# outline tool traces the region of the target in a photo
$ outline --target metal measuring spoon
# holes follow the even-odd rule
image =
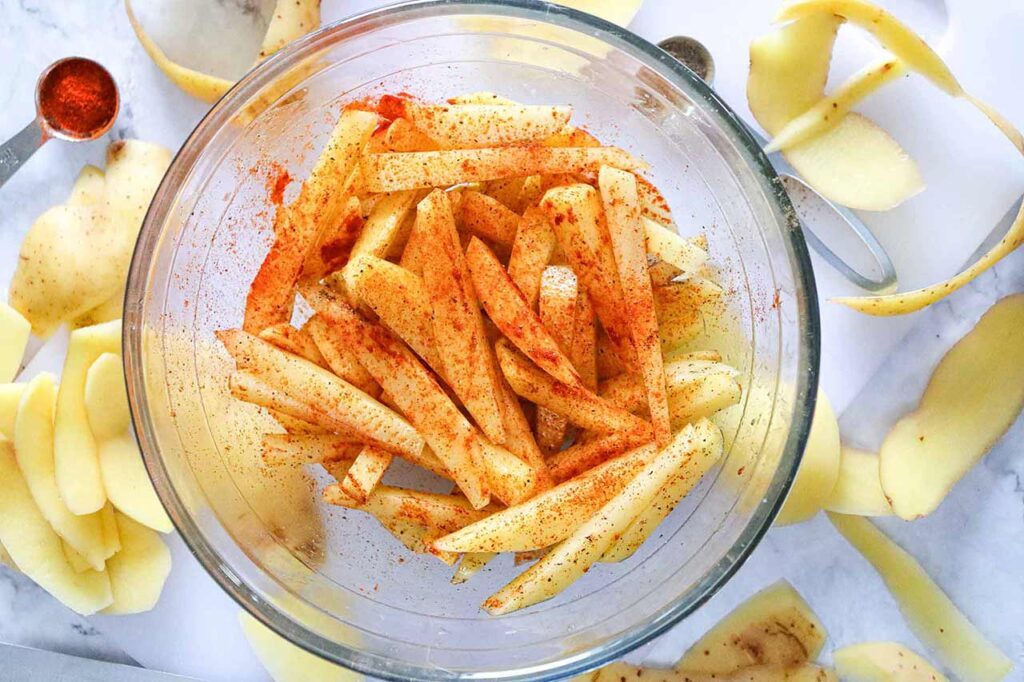
[[[862,274],[833,251],[807,226],[801,223],[808,244],[827,262],[851,282],[861,288],[874,293],[884,293],[896,290],[897,276],[892,260],[871,231],[852,210],[829,200],[805,182],[779,152],[768,154],[768,159],[780,177],[787,179],[800,185],[831,208],[854,233],[874,260],[881,275],[877,278]],[[659,42],[659,47],[686,66],[711,87],[715,71],[713,57],[701,42],[688,36],[674,36]],[[751,127],[744,124],[750,134],[759,145],[763,147],[768,144],[767,140]]]
[[[104,67],[95,61],[79,57],[70,57],[55,62],[41,74],[36,87],[36,118],[0,147],[0,187],[43,145],[52,138],[75,142],[95,140],[105,134],[116,120],[119,108],[119,94],[114,79]]]

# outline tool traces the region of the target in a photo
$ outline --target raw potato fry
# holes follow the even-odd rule
[[[557,244],[557,239],[544,214],[539,208],[531,207],[526,209],[519,220],[508,266],[508,274],[523,296],[528,307],[532,310],[536,305],[538,298],[542,273],[549,262]]]
[[[829,519],[840,533],[876,570],[897,603],[907,624],[919,640],[929,648],[941,664],[949,669],[960,679],[984,682],[1002,680],[1013,667],[1012,661],[984,637],[925,572],[914,558],[897,545],[868,520],[858,517],[829,513]]]
[[[637,176],[638,190],[641,206],[641,211],[644,218],[667,228],[675,235],[676,225],[667,201],[658,188],[648,180],[641,176]]]
[[[264,406],[272,418],[283,428],[287,434],[308,435],[317,435],[330,434],[330,430],[312,423],[279,411],[269,407]],[[277,395],[286,400],[290,400],[284,394],[269,387],[266,388],[270,391],[276,391]],[[232,395],[246,402],[252,402],[238,396],[235,396],[235,392],[231,391]],[[229,390],[231,387],[232,382],[229,376]],[[294,405],[298,405],[298,401],[292,401]]]
[[[321,287],[306,295],[307,300],[327,322],[336,326],[346,343],[357,355],[360,361],[412,421],[414,427],[441,459],[446,469],[475,508],[484,508],[490,499],[482,450],[483,439],[458,410],[434,379],[413,354],[384,329],[363,322],[331,292]]]
[[[670,482],[675,473],[685,466],[694,453],[693,428],[688,427],[674,435],[670,443],[639,473],[594,514],[535,564],[485,601],[482,607],[493,615],[502,615],[536,604],[554,596],[581,577],[622,535],[638,515],[653,502],[659,490]]]
[[[344,380],[303,359],[291,356],[241,330],[224,330],[216,333],[241,370],[248,370],[265,379],[268,384],[305,403],[317,414],[357,435],[368,443],[373,443],[390,450],[414,458],[423,450],[423,439],[408,422]]]
[[[65,558],[60,539],[40,512],[18,467],[12,445],[6,439],[0,438],[0,488],[5,492],[0,497],[0,540],[19,570],[71,609],[83,615],[95,613],[112,603],[110,580],[105,572],[91,570],[80,573],[75,572]]]
[[[648,165],[620,149],[613,147],[581,148],[550,148],[539,146],[401,153],[370,154],[362,158],[362,172],[366,190],[372,192],[384,192],[433,187],[445,187],[461,183],[478,182],[509,177],[534,174],[595,171],[602,164],[630,170],[646,170]]]
[[[417,128],[405,118],[399,118],[392,121],[384,135],[384,147],[391,152],[407,152],[436,151],[440,147],[431,138]]]
[[[351,264],[358,261],[362,256],[372,256],[383,259],[391,252],[393,246],[400,241],[401,228],[407,221],[420,197],[420,193],[415,191],[390,193],[375,204],[368,217],[352,248],[349,262],[346,266],[343,273],[349,291],[355,291],[355,272],[351,269]]]
[[[589,297],[585,290],[580,289],[578,293],[575,309],[575,314],[573,326],[573,341],[569,351],[570,359],[580,375],[585,387],[592,391],[596,391],[598,383],[596,336],[596,317]]]
[[[42,373],[27,385],[19,405],[14,432],[14,450],[21,473],[40,512],[56,533],[74,549],[94,570],[103,571],[105,558],[100,518],[97,514],[77,515],[71,512],[61,498],[55,478],[53,453],[53,409],[55,393],[54,375]]]
[[[108,560],[107,568],[113,599],[112,603],[101,612],[109,615],[140,613],[150,610],[155,607],[171,569],[171,553],[158,533],[125,515],[117,513],[116,518],[122,549]]]
[[[418,205],[414,232],[420,232],[431,248],[431,257],[423,262],[423,281],[431,307],[434,337],[441,341],[434,346],[440,359],[440,373],[465,406],[485,435],[494,443],[501,444],[505,441],[504,423],[497,396],[500,386],[491,347],[487,340],[474,286],[470,279],[468,259],[460,247],[450,202],[446,193],[435,190]]]
[[[540,320],[566,355],[573,349],[576,311],[576,304],[579,294],[575,275],[570,268],[563,266],[549,266],[543,271],[538,305]],[[566,436],[568,423],[566,419],[542,407],[537,410],[536,418],[537,442],[544,451],[549,452],[560,450]]]
[[[670,228],[645,217],[643,223],[646,251],[660,260],[678,268],[679,274],[687,277],[696,274],[706,262],[708,257],[706,239],[703,235],[696,237],[685,238],[679,235]],[[639,182],[638,187],[644,186]]]
[[[779,666],[753,666],[725,674],[694,671],[643,669],[626,663],[618,662],[604,667],[593,673],[588,682],[619,682],[623,680],[643,682],[839,682],[839,679],[832,670],[811,664],[787,667]]]
[[[305,359],[326,369],[331,368],[307,330],[299,330],[286,323],[282,323],[265,328],[258,334],[259,338],[287,352]]]
[[[323,224],[316,240],[308,251],[300,273],[300,279],[308,281],[318,281],[330,274],[341,269],[348,261],[356,240],[362,231],[364,223],[359,200],[353,195],[343,204],[336,219],[331,223]]]
[[[461,584],[467,581],[497,556],[495,553],[465,553],[462,557],[457,569],[451,580],[451,584]]]
[[[843,117],[836,127],[819,137],[787,150],[786,158],[809,184],[830,199],[846,206],[868,210],[889,210],[923,189],[924,185],[917,165],[889,135],[867,118],[855,113]],[[771,135],[778,133],[784,126],[816,103],[823,95],[836,34],[842,19],[831,12],[809,14],[751,42],[750,47],[750,71],[747,84],[747,97],[750,110],[761,125]]]
[[[254,279],[247,298],[243,328],[250,333],[256,333],[273,324],[290,321],[295,286],[302,272],[307,256],[316,244],[323,230],[335,224],[347,204],[348,196],[341,188],[345,186],[353,170],[357,168],[360,153],[377,124],[379,118],[373,113],[348,109],[341,116],[309,177],[303,182],[297,199],[290,206],[281,208],[281,216],[275,219],[275,241]]]
[[[175,85],[193,97],[212,104],[231,88],[233,81],[188,68],[171,60],[146,32],[134,14],[129,0],[125,0],[125,8],[131,25],[140,43],[152,61]],[[259,62],[289,42],[318,27],[320,23],[320,8],[318,0],[279,0],[276,4],[260,50],[255,61]]]
[[[0,434],[9,440],[13,440],[15,423],[19,403],[22,395],[25,389],[25,383],[10,383],[6,384],[0,384]]]
[[[367,371],[358,361],[350,350],[341,343],[336,332],[329,327],[317,314],[308,319],[304,329],[308,332],[327,363],[329,369],[336,375],[372,397],[376,398],[380,393],[380,388]]]
[[[404,341],[431,367],[440,374],[444,373],[436,342],[430,301],[422,279],[400,266],[377,258],[367,256],[350,263],[354,284],[351,290],[380,317],[380,321]]]
[[[819,387],[810,431],[799,467],[784,505],[775,520],[776,525],[787,525],[804,521],[815,515],[824,507],[839,476],[840,460],[840,439],[838,422],[827,396]]]
[[[340,483],[341,490],[352,499],[361,504],[365,502],[368,497],[380,481],[392,461],[392,455],[386,451],[371,447],[366,447],[358,455],[349,467],[345,477]]]
[[[353,461],[362,449],[361,445],[348,436],[332,435],[265,434],[261,440],[262,460],[268,466],[290,466],[305,464],[326,462]]]
[[[631,557],[686,495],[692,490],[701,479],[721,458],[723,446],[722,433],[718,427],[705,419],[686,429],[692,429],[690,446],[692,454],[670,479],[657,492],[651,504],[642,510],[621,535],[601,557],[603,562],[617,562]]]
[[[31,324],[17,311],[2,301],[0,301],[0,384],[5,384],[13,381],[20,367],[31,331]]]
[[[117,321],[75,330],[71,334],[67,353],[65,357],[57,399],[54,420],[54,464],[57,483],[61,498],[72,513],[80,515],[90,514],[102,508],[107,499],[100,468],[97,444],[89,425],[85,402],[85,386],[88,369],[102,353],[119,353],[121,346],[121,321]]]
[[[557,483],[565,482],[633,448],[643,445],[651,440],[648,433],[636,435],[623,432],[614,432],[583,442],[578,442],[566,449],[552,455],[548,462],[552,478]]]
[[[623,367],[632,368],[636,366],[636,355],[633,349],[629,316],[611,247],[611,241],[602,211],[598,191],[589,185],[576,184],[548,190],[541,202],[541,209],[545,212],[568,262],[591,297],[595,310]]]
[[[879,296],[839,297],[830,300],[842,304],[869,315],[884,316],[907,314],[924,308],[940,300],[969,283],[996,263],[1024,243],[1024,206],[1023,204],[1014,221],[1002,239],[976,262],[965,270],[949,279],[929,286],[911,291]]]
[[[890,55],[883,59],[867,66],[846,80],[836,91],[823,97],[803,113],[789,121],[772,139],[765,149],[766,154],[798,145],[835,127],[859,101],[879,88],[904,74],[906,70],[902,61]]]
[[[543,145],[553,147],[598,147],[602,145],[595,137],[583,129],[569,125],[567,125],[558,132],[544,140]]]
[[[619,491],[658,454],[656,448],[651,444],[622,455],[536,496],[528,501],[495,513],[434,542],[434,547],[445,551],[469,552],[523,551],[543,548],[563,540]]]
[[[799,666],[817,658],[827,638],[827,633],[817,617],[797,591],[786,580],[781,580],[754,595],[728,614],[690,648],[675,667],[678,671],[696,671],[726,675],[754,666]]]
[[[838,477],[824,506],[826,510],[838,513],[861,516],[888,516],[893,514],[893,510],[885,496],[879,477],[879,458],[877,454],[863,451],[843,445],[841,451]]]
[[[496,199],[475,191],[463,191],[459,208],[459,221],[461,226],[472,234],[486,240],[500,244],[512,245],[515,240],[520,217]]]
[[[644,229],[642,225],[635,177],[630,173],[603,166],[599,172],[599,185],[625,305],[629,311],[631,335],[639,369],[643,379],[656,442],[661,446],[666,446],[671,435],[670,420],[658,326],[650,277],[648,273]]]
[[[917,653],[896,642],[869,642],[841,648],[833,652],[833,660],[837,671],[843,680],[854,682],[947,682],[947,678]]]
[[[535,106],[512,104],[471,104],[427,105],[406,101],[403,114],[420,130],[446,149],[467,149],[485,147],[498,147],[507,145],[539,143],[559,131],[567,124],[572,112],[571,107],[561,106]]]
[[[550,473],[542,453],[535,439],[521,404],[502,374],[500,374],[500,390],[497,396],[501,410],[506,433],[505,447],[518,458],[524,462],[532,469],[535,480],[535,492],[549,488],[551,484]]]
[[[1000,300],[983,315],[976,326],[950,349],[935,369],[916,410],[900,419],[885,438],[879,452],[879,467],[881,485],[896,514],[907,521],[926,515],[935,510],[950,490],[991,448],[1015,421],[1024,405],[1024,294],[1015,294]]]
[[[743,392],[737,378],[738,372],[729,366],[713,360],[695,359],[685,356],[669,361],[665,366],[669,405],[672,427],[677,428],[700,419],[739,402]],[[643,414],[646,404],[646,398],[641,384],[635,376],[622,374],[603,382],[600,388],[601,397],[631,412]]]
[[[492,252],[479,240],[473,237],[467,250],[466,257],[474,287],[488,316],[509,340],[538,366],[560,382],[569,386],[581,386],[581,377],[536,314],[528,307],[524,298]]]
[[[340,485],[332,485],[325,488],[323,495],[327,503],[366,511],[380,518],[389,518],[413,522],[428,528],[448,533],[456,531],[488,516],[494,509],[477,510],[472,507],[465,497],[439,494],[379,485],[368,495],[365,501],[354,500],[344,492]]]
[[[724,293],[720,286],[703,277],[693,276],[684,281],[654,288],[654,295],[661,345],[664,352],[669,352],[678,346],[692,339],[706,328],[706,317],[719,314],[724,304]]]
[[[573,423],[586,429],[603,433],[618,431],[648,436],[652,433],[650,424],[630,413],[601,398],[581,385],[570,386],[554,380],[514,350],[503,340],[497,346],[499,364],[513,390],[522,397],[565,417]]]
[[[103,353],[88,369],[85,386],[85,403],[89,424],[97,443],[99,465],[107,497],[118,510],[154,530],[165,533],[171,532],[173,527],[154,489],[144,464],[141,453],[131,431],[131,421],[121,357],[112,353]]]
[[[343,423],[317,409],[315,405],[293,397],[284,391],[268,383],[254,372],[244,370],[233,372],[229,378],[229,393],[238,400],[268,409],[276,419],[284,417],[293,421],[281,423],[290,427],[300,426],[300,433],[325,433],[346,432],[350,438],[355,438]]]

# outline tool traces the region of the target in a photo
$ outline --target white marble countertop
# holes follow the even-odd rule
[[[916,557],[982,631],[1018,663],[1011,679],[1024,680],[1024,494],[1024,420],[1019,420],[1002,441],[956,488],[936,513],[911,525],[888,519],[880,524]],[[0,136],[7,138],[32,117],[32,90],[38,72],[55,59],[75,53],[100,59],[114,74],[122,88],[123,111],[110,138],[133,136],[177,147],[207,108],[174,89],[141,53],[126,21],[121,0],[76,0],[57,4],[39,0],[0,0],[0,21],[7,39],[0,42]],[[630,656],[630,660],[670,664],[691,640],[747,595],[781,576],[790,580],[820,614],[836,646],[869,639],[897,639],[919,648],[881,582],[864,561],[820,517],[800,526],[772,530],[737,575],[709,604],[670,633]],[[1024,251],[1019,251],[968,287],[915,318],[912,334],[894,349],[841,418],[844,440],[867,448],[876,447],[893,420],[915,404],[933,365],[991,303],[1008,293],[1024,291]],[[2,568],[0,572],[0,641],[120,662],[133,662],[97,625],[70,612],[22,576]],[[0,193],[0,282],[7,282],[14,268],[17,245],[34,218],[49,206],[62,200],[83,163],[101,163],[105,144],[74,145],[49,143]],[[325,2],[324,19],[334,19],[377,2]],[[636,25],[641,34],[655,23],[642,13]],[[841,386],[845,378],[825,376],[825,381]]]

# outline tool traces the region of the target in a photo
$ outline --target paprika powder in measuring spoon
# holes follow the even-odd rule
[[[36,150],[51,138],[76,142],[93,140],[105,134],[116,120],[119,108],[119,97],[116,84],[108,71],[97,62],[82,57],[70,57],[56,62],[46,69],[37,81],[36,96],[36,119],[0,147],[0,187],[4,184]]]

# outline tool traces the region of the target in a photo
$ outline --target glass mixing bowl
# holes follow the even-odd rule
[[[178,154],[150,207],[132,263],[125,314],[125,356],[134,421],[149,472],[181,535],[209,573],[244,609],[289,640],[321,656],[370,675],[394,679],[550,679],[594,668],[653,638],[699,607],[735,572],[769,526],[794,475],[807,436],[817,381],[819,330],[811,266],[790,202],[763,154],[732,113],[702,81],[656,48],[622,28],[580,13],[538,2],[441,2],[410,3],[360,15],[297,40],[252,71],[210,111]],[[712,321],[692,346],[718,348],[742,374],[744,401],[717,417],[726,435],[727,455],[633,558],[619,564],[597,566],[558,598],[498,619],[481,612],[478,604],[515,574],[511,556],[502,556],[464,585],[450,585],[452,569],[431,557],[409,554],[369,516],[318,502],[323,479],[311,471],[266,471],[259,466],[258,435],[273,428],[269,417],[227,395],[230,360],[213,337],[214,330],[240,325],[246,291],[269,243],[273,211],[268,187],[281,172],[304,178],[344,102],[402,90],[434,100],[485,89],[527,103],[571,103],[576,120],[607,143],[620,145],[651,163],[651,177],[666,195],[682,232],[707,234],[719,281],[728,293],[728,315]],[[388,479],[408,483],[414,475],[396,464]]]

